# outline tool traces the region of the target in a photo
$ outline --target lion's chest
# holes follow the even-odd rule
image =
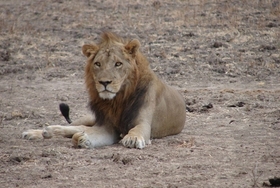
[[[96,119],[96,123],[100,126],[107,124],[108,125],[115,127],[118,132],[122,134],[127,134],[129,130],[136,126],[135,123],[137,118],[144,103],[145,96],[147,91],[147,87],[138,87],[128,98],[124,100],[119,100],[121,99],[117,98],[121,96],[117,96],[113,99],[111,100],[104,100],[99,102],[90,102],[90,106],[92,111],[95,113]]]

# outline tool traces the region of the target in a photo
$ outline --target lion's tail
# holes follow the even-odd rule
[[[72,122],[69,116],[69,113],[70,109],[68,105],[64,103],[60,103],[62,104],[59,104],[59,108],[61,112],[61,113],[69,124],[73,123]]]

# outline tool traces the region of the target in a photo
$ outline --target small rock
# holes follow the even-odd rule
[[[212,47],[217,48],[222,47],[224,45],[220,42],[215,42],[212,46]]]
[[[207,108],[208,109],[213,108],[213,105],[210,103],[206,105],[203,105],[203,108]]]
[[[280,185],[280,178],[276,177],[269,179],[269,181],[272,187],[279,187]]]
[[[132,163],[132,159],[130,158],[126,158],[128,157],[122,159],[122,163],[125,165]]]
[[[272,22],[271,21],[268,25],[267,23],[267,27],[272,28],[273,27],[277,27],[278,25],[276,23]]]
[[[265,51],[266,50],[271,51],[269,50],[274,50],[277,48],[275,46],[267,45],[261,45],[259,48],[260,51]]]
[[[247,103],[241,102],[237,102],[236,104],[228,105],[228,107],[242,107]]]
[[[6,51],[0,51],[0,60],[5,61],[9,61],[10,59],[10,52],[5,50]]]
[[[52,178],[52,174],[45,174],[40,177],[43,179],[45,179]]]
[[[190,107],[186,106],[186,110],[189,112],[194,112],[194,109]]]

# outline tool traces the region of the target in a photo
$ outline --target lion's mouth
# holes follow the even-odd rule
[[[114,98],[116,94],[115,92],[110,91],[106,89],[100,92],[99,93],[100,98],[105,99],[109,99],[109,100]]]
[[[115,94],[115,92],[111,91],[106,88],[104,90],[99,92],[100,93],[108,93]]]

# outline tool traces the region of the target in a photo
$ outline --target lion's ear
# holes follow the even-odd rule
[[[99,47],[95,45],[85,45],[82,47],[82,51],[85,56],[90,57],[91,55],[95,55],[99,49]]]
[[[140,42],[136,39],[134,39],[130,41],[125,47],[125,48],[128,52],[130,54],[135,55],[139,49],[140,47]]]

